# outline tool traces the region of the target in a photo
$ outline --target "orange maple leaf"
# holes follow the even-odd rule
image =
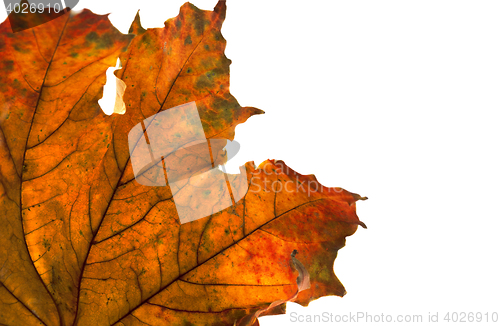
[[[69,12],[44,24],[13,34],[8,19],[0,25],[0,104],[0,310],[0,324],[13,325],[253,325],[261,315],[283,313],[286,301],[294,301],[306,306],[311,300],[327,295],[344,295],[345,290],[333,272],[333,262],[346,237],[355,232],[360,222],[355,213],[355,201],[365,198],[341,189],[322,187],[313,176],[300,175],[280,161],[267,160],[257,167],[251,162],[242,167],[240,176],[229,175],[215,168],[227,160],[226,142],[233,140],[235,127],[262,110],[241,106],[229,92],[229,59],[224,55],[225,41],[220,31],[225,15],[225,1],[220,1],[213,11],[203,11],[188,3],[182,6],[178,16],[165,22],[165,28],[143,29],[137,15],[128,35],[123,35],[112,26],[106,15],[97,15],[87,10],[77,13]],[[124,67],[115,73],[127,86],[123,99],[126,114],[106,116],[98,106],[107,68],[114,65],[119,56]],[[180,108],[195,108],[195,117],[175,113]],[[162,146],[171,146],[167,154],[152,153]],[[136,155],[142,148],[151,150],[151,155]],[[160,137],[152,132],[161,129]],[[173,148],[174,138],[180,145]]]

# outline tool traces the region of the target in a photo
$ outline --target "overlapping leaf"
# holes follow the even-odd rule
[[[0,324],[13,325],[230,325],[278,300],[287,300],[297,293],[297,272],[291,263],[290,253],[298,249],[300,260],[309,274],[311,287],[298,293],[296,301],[303,304],[325,295],[344,295],[344,289],[333,273],[332,265],[338,250],[361,223],[355,215],[355,202],[359,196],[337,188],[324,188],[312,177],[297,174],[281,162],[266,161],[257,169],[249,162],[244,168],[249,186],[246,196],[232,206],[205,218],[181,225],[173,200],[172,188],[144,186],[137,182],[131,165],[127,136],[131,128],[150,116],[188,102],[196,101],[205,134],[209,139],[233,139],[235,126],[261,111],[250,107],[241,107],[229,92],[229,60],[224,56],[225,41],[220,31],[225,15],[225,1],[220,1],[213,11],[202,11],[188,3],[182,6],[178,17],[165,21],[165,28],[143,29],[137,16],[127,36],[119,33],[105,17],[87,11],[66,14],[48,23],[14,34],[6,20],[0,27],[0,71],[0,287]],[[98,106],[107,67],[114,66],[119,56],[124,67],[116,74],[128,85],[123,99],[127,112],[123,115],[106,116]],[[208,167],[224,162],[224,155],[213,158]],[[282,311],[275,308],[265,312],[270,314]]]

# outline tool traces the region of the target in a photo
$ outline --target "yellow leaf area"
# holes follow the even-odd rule
[[[225,142],[215,140],[233,140],[235,127],[262,110],[241,106],[229,92],[229,59],[224,55],[225,43],[221,30],[226,10],[225,2],[220,0],[212,12],[201,10],[188,3],[182,6],[177,17],[167,20],[164,28],[143,29],[138,15],[126,36],[112,26],[106,15],[97,15],[88,10],[66,13],[44,24],[14,34],[8,19],[0,25],[0,204],[0,325],[92,325],[256,325],[258,316],[283,313],[285,301],[294,301],[304,305],[317,298],[328,295],[344,296],[345,290],[333,272],[333,262],[346,237],[355,232],[360,222],[355,213],[355,201],[364,198],[339,188],[322,187],[312,175],[300,175],[280,161],[269,160],[256,167],[251,161],[241,168],[243,180],[214,168],[226,161]],[[189,202],[190,197],[171,182],[165,186],[151,186],[139,181],[152,175],[149,170],[139,177],[132,164],[129,134],[136,125],[151,131],[148,118],[188,103],[196,103],[204,137],[209,141],[210,155],[203,158],[201,145],[176,152],[181,163],[173,173],[181,182],[208,170],[232,187],[230,206],[189,222],[180,221],[178,201]],[[123,102],[127,111],[122,115],[105,115],[99,106],[107,68],[114,66],[119,57],[123,67],[115,73],[126,85]],[[179,137],[178,126],[194,126],[195,122],[173,115],[162,132],[162,142],[166,144]],[[196,200],[197,208],[212,205],[210,198],[222,198],[228,190],[221,186]],[[233,196],[239,189],[244,191],[242,198]]]

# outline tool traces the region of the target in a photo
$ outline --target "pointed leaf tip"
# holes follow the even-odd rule
[[[136,14],[134,19],[130,27],[128,33],[130,34],[141,35],[147,30],[142,27],[139,11],[141,10],[139,9]]]
[[[218,15],[220,16],[221,24],[224,19],[225,19],[227,7],[226,5],[226,1],[224,0],[219,0],[217,4],[214,8],[214,12]]]
[[[214,11],[221,12],[219,11],[223,10],[225,11],[227,7],[226,4],[226,0],[219,0],[215,7],[214,6]]]

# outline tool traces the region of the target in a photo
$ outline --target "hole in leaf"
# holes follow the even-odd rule
[[[115,67],[109,67],[106,72],[106,83],[103,90],[103,97],[97,101],[105,114],[110,115],[114,113],[120,114],[124,114],[126,110],[125,105],[123,101],[123,95],[126,87],[125,83],[114,75],[115,70],[121,69],[121,63],[118,57],[117,62]]]

